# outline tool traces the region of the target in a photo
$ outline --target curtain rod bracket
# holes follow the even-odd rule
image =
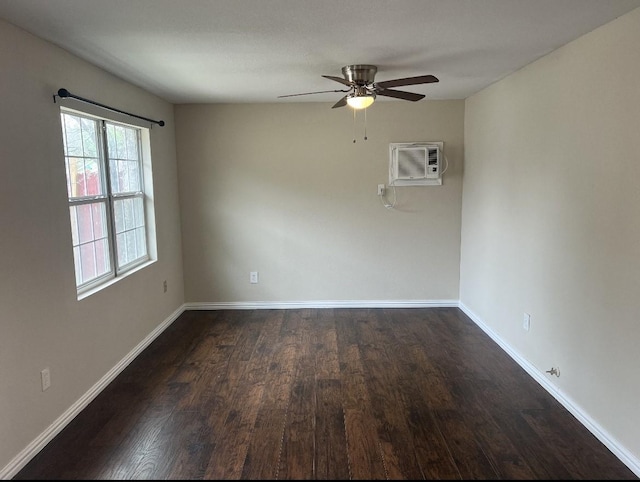
[[[163,120],[155,120],[144,117],[124,111],[87,99],[70,93],[67,89],[60,88],[57,93],[53,95],[53,100],[56,104],[56,97],[65,98],[69,97],[87,103],[98,106],[102,108],[133,117],[143,120],[147,121],[153,124],[157,124],[164,127],[165,123]]]

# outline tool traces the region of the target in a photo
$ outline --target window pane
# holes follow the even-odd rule
[[[123,199],[124,224],[125,230],[132,230],[135,226],[134,219],[133,200],[131,199]]]
[[[106,207],[103,203],[96,203],[91,205],[94,239],[106,238],[108,233],[107,232]]]
[[[77,286],[84,284],[112,271],[109,247],[107,214],[105,201],[92,203],[72,205],[70,210],[76,279]]]
[[[133,207],[135,215],[135,227],[144,227],[145,223],[144,216],[144,203],[142,197],[137,197],[133,199]]]
[[[128,254],[126,248],[126,237],[125,233],[117,234],[116,241],[116,245],[118,262],[118,266],[123,266],[127,264],[129,260],[128,259]]]
[[[78,245],[73,248],[75,272],[76,284],[78,286],[82,285],[81,266],[80,249]]]
[[[127,161],[128,168],[129,188],[129,192],[138,192],[142,190],[142,187],[140,182],[139,169],[139,161]]]
[[[96,264],[98,275],[102,275],[107,273],[111,270],[110,265],[110,255],[109,251],[108,238],[101,239],[103,240],[96,241],[95,245],[96,251]]]
[[[107,140],[108,152],[111,159],[117,158],[116,138],[115,131],[115,125],[107,123],[106,126]]]
[[[110,151],[109,154],[110,158],[126,159],[126,132],[124,126],[113,126],[112,134],[114,138],[114,142],[115,150]]]
[[[86,196],[95,196],[104,194],[102,173],[101,169],[102,164],[99,157],[99,149],[98,124],[95,120],[69,114],[61,114],[63,131],[63,140],[65,155],[65,163],[67,175],[67,184],[68,194],[70,198]]]
[[[138,129],[107,123],[107,141],[109,148],[109,158],[111,181],[111,187],[114,194],[120,194],[132,192],[138,192],[142,190],[142,185],[140,177],[140,168],[141,158],[139,148],[139,134]]]
[[[114,189],[114,193],[122,193],[131,192],[129,184],[129,175],[126,161],[122,161],[118,160],[117,163],[117,173],[119,181],[120,190],[116,192]]]
[[[114,215],[116,218],[116,245],[118,264],[119,267],[136,261],[147,256],[146,235],[146,228],[144,218],[144,201],[142,197],[119,199],[114,202]]]
[[[115,200],[113,204],[113,208],[115,225],[115,230],[116,234],[123,232],[125,230],[124,223],[124,216],[123,205],[122,200]]]
[[[94,240],[91,206],[90,204],[84,204],[75,206],[78,228],[79,242],[80,244],[89,242]]]
[[[76,280],[79,285],[87,283],[110,272],[110,256],[108,246],[108,242],[105,238],[94,242],[83,244],[78,247],[74,248],[74,256],[76,264]]]
[[[138,151],[138,144],[137,131],[133,129],[126,129],[126,150],[127,154],[125,158],[129,160],[139,160]]]
[[[127,257],[130,262],[138,258],[138,255],[136,251],[136,237],[134,231],[127,231],[125,239],[126,243]]]
[[[119,193],[124,191],[120,184],[120,180],[118,174],[118,162],[112,159],[109,163],[109,173],[110,177],[111,189],[113,193]]]
[[[73,192],[71,183],[70,168],[70,163],[69,165],[70,160],[69,158],[65,156],[65,171],[66,175],[67,187],[68,197],[72,197],[72,192]]]
[[[97,277],[97,273],[95,263],[95,256],[94,243],[88,243],[80,246],[81,270],[81,277],[83,282],[89,281]]]
[[[136,251],[138,254],[138,258],[147,256],[146,237],[146,232],[145,228],[138,228],[135,230],[136,240]]]
[[[79,117],[66,114],[62,114],[63,124],[62,122],[63,130],[63,136],[64,140],[65,154],[69,156],[82,156],[83,154],[81,127],[80,119]]]
[[[92,120],[85,118],[81,118],[82,139],[83,143],[83,155],[87,157],[98,157],[97,141],[98,142],[96,126],[96,122]]]
[[[120,194],[138,192],[142,190],[139,175],[139,163],[136,161],[125,161],[119,160],[117,161],[111,161],[113,167],[115,164],[115,169],[112,169],[112,175],[117,177],[117,182],[116,187],[112,186],[113,193]]]
[[[125,198],[114,200],[114,214],[116,230],[116,233],[120,233],[125,231],[145,226],[144,217],[144,203],[142,197],[137,197],[133,198]]]
[[[136,212],[134,208],[134,199],[127,199],[126,207],[125,212],[125,220],[124,224],[126,229],[130,230],[136,228]]]
[[[98,159],[92,158],[88,158],[85,160],[84,169],[85,195],[92,196],[101,195],[102,191],[100,173],[100,165]]]
[[[86,191],[85,185],[84,166],[84,162],[83,158],[75,157],[69,157],[67,160],[68,169],[67,173],[69,190],[68,194],[70,198],[84,196]]]
[[[76,213],[76,206],[70,206],[70,215],[72,235],[72,242],[73,246],[77,246],[79,243],[78,225]]]

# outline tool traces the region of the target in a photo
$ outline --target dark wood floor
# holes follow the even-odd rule
[[[186,311],[14,478],[19,479],[592,479],[639,479],[457,308],[401,309],[342,309]]]

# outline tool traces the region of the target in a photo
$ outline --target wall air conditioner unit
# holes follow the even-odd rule
[[[442,185],[442,158],[443,142],[416,142],[412,143],[390,143],[389,148],[389,184],[392,186],[415,186],[438,185]]]

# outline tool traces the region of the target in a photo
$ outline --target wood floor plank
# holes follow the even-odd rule
[[[349,480],[349,464],[347,453],[345,423],[341,392],[341,385],[339,380],[323,379],[317,380],[316,397],[315,440],[315,465],[314,478],[324,480]]]
[[[278,479],[287,411],[281,408],[266,408],[260,410],[256,419],[253,429],[253,436],[248,440],[246,457],[241,476],[245,480],[268,480]],[[223,477],[227,478],[238,478],[236,477]]]
[[[401,393],[398,389],[403,374],[389,367],[393,362],[382,353],[378,353],[379,358],[375,359],[372,355],[365,357],[365,383],[371,399],[372,412],[374,417],[373,422],[376,426],[382,454],[387,475],[393,479],[401,479],[414,480],[421,478],[422,474],[415,455],[415,449],[412,438],[408,429],[406,415],[409,410]],[[383,372],[388,375],[383,377],[376,376]]]
[[[415,450],[416,459],[422,474],[422,479],[433,480],[454,480],[463,478],[444,438],[429,408],[414,400],[414,405],[410,410],[408,418],[408,429],[413,439]]]
[[[298,351],[296,345],[281,345],[272,357],[269,369],[264,379],[265,383],[265,388],[262,403],[266,409],[280,409],[285,410],[288,408],[295,375],[295,371],[291,368],[296,368],[298,357]]]
[[[349,467],[350,479],[362,479],[366,480],[379,479],[389,479],[384,463],[376,425],[371,423],[375,418],[369,408],[365,407],[361,409],[345,409],[345,427],[347,446],[347,455]]]
[[[332,310],[322,310],[315,322],[313,331],[314,335],[312,342],[315,346],[316,366],[316,377],[319,379],[338,379],[340,370],[339,363],[337,337],[335,325],[335,320],[332,314]]]
[[[195,415],[189,412],[174,412],[174,416],[177,423],[177,434],[173,437],[175,453],[172,458],[172,464],[168,467],[164,478],[170,480],[182,479],[189,480],[201,480],[205,478],[206,470],[214,448],[206,416],[199,414]]]
[[[480,446],[472,429],[467,425],[459,412],[454,410],[436,410],[434,413],[437,425],[449,449],[463,480],[479,479],[486,480],[494,480],[499,479],[499,476],[486,456]]]
[[[302,375],[297,377],[293,387],[283,435],[282,450],[278,471],[279,479],[290,480],[310,480],[315,478],[315,442],[316,408],[316,382],[313,376]]]
[[[555,452],[550,448],[548,443],[533,430],[522,416],[520,410],[501,408],[503,407],[487,406],[502,433],[507,436],[534,473],[534,478],[548,480],[565,480],[573,478],[578,474],[572,474],[567,466],[558,459]]]
[[[255,444],[253,435],[259,412],[264,388],[264,383],[255,383],[245,385],[239,388],[233,401],[236,402],[227,410],[222,410],[218,413],[212,415],[209,420],[212,427],[213,449],[205,473],[205,479],[240,479],[246,468],[247,453],[251,444]],[[220,424],[220,416],[226,415],[224,422]]]
[[[345,409],[357,409],[362,410],[366,408],[370,411],[371,403],[370,396],[366,386],[365,379],[364,370],[360,356],[360,348],[356,345],[345,345],[340,351],[340,358],[341,376],[343,391],[343,405]]]

